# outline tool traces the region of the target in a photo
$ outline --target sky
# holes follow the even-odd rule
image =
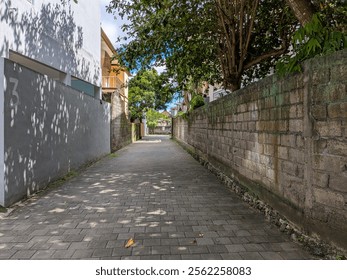
[[[101,25],[103,29],[115,47],[119,47],[116,43],[118,36],[123,36],[124,34],[121,29],[121,26],[124,21],[121,21],[123,20],[117,18],[117,21],[114,17],[113,14],[110,14],[106,12],[106,8],[105,8],[110,2],[110,0],[100,0],[101,18]]]
[[[126,35],[122,32],[121,28],[122,24],[126,21],[124,21],[118,18],[116,20],[113,15],[106,12],[106,8],[105,8],[110,2],[110,0],[100,0],[101,18],[101,26],[108,37],[114,46],[116,48],[120,46],[117,42],[117,37]],[[159,72],[157,73],[162,73],[165,69],[165,65],[161,67],[155,67],[155,69]],[[174,107],[176,101],[174,101],[168,105],[169,108]]]
[[[105,8],[110,2],[110,0],[100,0],[101,18],[101,25],[104,31],[114,46],[116,48],[120,46],[120,44],[116,42],[118,37],[121,36],[123,37],[125,35],[122,31],[121,28],[122,24],[127,21],[124,21],[119,18],[115,19],[113,15],[106,12],[106,8]],[[162,73],[165,69],[164,65],[163,67],[155,67],[155,69],[159,72],[157,73]]]

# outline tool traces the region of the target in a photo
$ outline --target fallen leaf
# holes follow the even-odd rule
[[[130,238],[125,245],[125,248],[128,248],[135,244],[135,242],[133,238]]]

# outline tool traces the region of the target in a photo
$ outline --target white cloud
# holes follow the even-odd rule
[[[127,22],[126,20],[122,20],[119,18],[115,19],[114,15],[107,12],[105,6],[107,6],[110,2],[110,0],[101,0],[100,2],[101,16],[101,25],[103,29],[115,47],[119,47],[119,43],[116,44],[117,38],[120,36],[124,36],[126,35],[122,32],[121,27],[123,23]]]

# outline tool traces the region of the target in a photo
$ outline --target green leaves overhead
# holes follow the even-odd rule
[[[282,75],[293,72],[301,71],[301,63],[305,60],[316,56],[328,54],[342,49],[347,48],[347,5],[342,3],[342,1],[328,1],[316,0],[314,2],[318,11],[308,23],[298,29],[294,34],[292,38],[292,53],[283,57],[277,64],[277,72]]]
[[[124,45],[118,50],[121,63],[132,69],[147,69],[153,66],[166,66],[169,75],[175,79],[182,89],[189,79],[194,82],[205,81],[213,84],[223,82],[225,88],[235,90],[252,81],[268,75],[282,56],[289,54],[288,50],[290,46],[295,48],[295,52],[300,53],[299,49],[303,49],[304,55],[299,55],[299,61],[323,50],[334,51],[341,47],[342,34],[346,33],[345,24],[347,18],[346,5],[345,1],[331,0],[294,1],[278,0],[149,0],[112,0],[108,8],[108,12],[114,12],[116,16],[126,17],[129,22],[122,27],[126,34],[129,43]],[[298,43],[297,37],[293,40],[293,35],[300,25],[286,2],[291,2],[293,6],[305,8],[305,4],[313,3],[316,10],[320,11],[321,35],[313,34],[310,26],[303,30],[305,39]],[[297,63],[291,62],[285,57],[281,62],[291,64],[293,69],[298,68]]]
[[[154,1],[142,0],[112,0],[107,10],[126,18],[130,22],[122,27],[129,42],[118,50],[121,63],[132,69],[145,69],[155,65],[166,65],[169,74],[183,87],[187,80],[200,81],[207,81],[211,83],[224,82],[225,87],[233,89],[239,88],[242,82],[247,83],[248,79],[244,75],[246,70],[248,77],[260,77],[268,73],[270,68],[274,65],[274,60],[287,50],[290,36],[297,22],[286,7],[284,0],[189,0],[158,0]],[[259,71],[259,64],[265,61],[262,67]]]

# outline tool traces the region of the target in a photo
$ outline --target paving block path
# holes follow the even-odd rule
[[[298,245],[290,241],[289,237],[267,222],[262,215],[239,199],[236,194],[232,193],[213,175],[167,136],[150,136],[119,151],[113,156],[105,158],[62,186],[48,191],[25,202],[9,214],[0,216],[0,259],[153,259],[157,260],[174,259],[216,259],[311,259],[312,257]],[[131,247],[125,248],[125,244],[131,237],[135,242]]]

